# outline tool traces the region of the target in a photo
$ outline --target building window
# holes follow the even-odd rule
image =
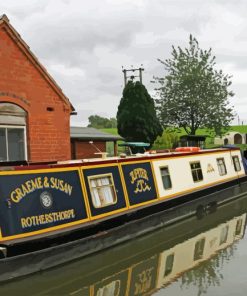
[[[220,176],[226,175],[227,173],[226,167],[225,164],[224,158],[218,158],[217,160],[217,164]]]
[[[164,189],[171,189],[172,187],[172,185],[169,171],[168,167],[163,167],[161,168],[160,169],[161,175]]]
[[[117,199],[114,185],[113,180],[112,174],[107,174],[109,175],[99,175],[87,178],[89,179],[90,190],[91,192],[92,201],[95,208],[100,208],[108,206],[116,203]]]
[[[26,124],[26,122],[27,112],[19,106],[11,103],[4,102],[0,102],[0,125],[23,126],[27,125]]]
[[[174,254],[171,254],[167,256],[165,266],[164,276],[167,276],[172,272],[174,260]]]
[[[239,162],[239,157],[237,156],[233,156],[232,158],[234,166],[235,171],[240,171],[241,169],[240,160]]]
[[[10,127],[0,126],[0,161],[15,161],[26,160],[26,153],[25,128],[23,127]]]
[[[27,112],[19,106],[11,103],[5,102],[0,102],[0,161],[18,161],[27,159],[26,140],[26,122]]]
[[[192,162],[191,164],[190,162],[191,170],[194,183],[195,182],[197,182],[203,180],[203,176],[201,167],[200,162]]]
[[[195,245],[194,254],[194,261],[198,260],[203,258],[203,255],[205,243],[205,238],[201,238],[203,239],[198,240]]]

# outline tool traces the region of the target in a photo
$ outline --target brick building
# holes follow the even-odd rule
[[[71,158],[74,159],[93,158],[102,157],[102,153],[107,151],[109,155],[117,155],[117,141],[124,139],[117,135],[113,135],[99,131],[98,129],[86,127],[71,127]],[[114,144],[110,146],[109,144]],[[107,146],[108,143],[108,147]]]
[[[7,17],[4,14],[0,19],[0,122],[0,161],[14,161],[18,160],[39,161],[66,160],[71,158],[70,133],[70,116],[74,109],[66,96],[34,55],[29,48],[9,22]]]

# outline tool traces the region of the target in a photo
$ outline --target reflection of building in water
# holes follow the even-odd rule
[[[199,265],[203,262],[211,258],[222,250],[233,244],[236,241],[243,237],[244,233],[246,218],[246,214],[234,218],[225,223],[221,224],[214,228],[193,237],[187,240],[131,266],[121,272],[96,283],[90,287],[91,295],[102,296],[138,295],[143,295],[154,291],[170,283],[175,279],[179,277],[185,272]]]

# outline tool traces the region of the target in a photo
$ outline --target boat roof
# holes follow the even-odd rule
[[[204,149],[197,151],[189,151],[161,150],[157,151],[153,150],[143,153],[139,153],[131,155],[122,154],[119,156],[113,157],[97,158],[81,159],[60,161],[48,162],[36,162],[36,163],[24,161],[25,162],[8,162],[0,163],[0,171],[6,171],[31,170],[53,168],[74,167],[83,166],[87,166],[101,164],[113,164],[138,161],[147,161],[151,159],[158,159],[174,157],[186,156],[191,155],[211,153],[215,153],[224,151],[237,150],[241,150],[238,148],[218,148],[216,149]]]

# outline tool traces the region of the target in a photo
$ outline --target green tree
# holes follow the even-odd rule
[[[151,97],[148,93],[144,85],[137,81],[138,82],[129,81],[123,91],[123,95],[121,99],[120,103],[118,107],[117,118],[117,123],[118,133],[128,141],[134,141],[147,142],[152,145],[155,140],[157,136],[162,134],[162,128],[157,117],[153,99]]]
[[[230,123],[234,117],[233,110],[229,105],[228,99],[234,95],[229,89],[230,84],[231,86],[230,76],[223,74],[222,70],[215,70],[215,58],[212,54],[211,49],[207,50],[200,49],[198,42],[195,38],[190,35],[189,43],[189,47],[184,49],[172,47],[172,57],[164,61],[158,59],[164,66],[167,74],[164,78],[154,77],[155,81],[158,85],[157,90],[158,99],[156,100],[159,118],[164,127],[169,126],[183,128],[187,134],[195,135],[198,128],[204,128],[213,129],[217,135],[221,135],[224,129],[229,127]]]
[[[179,139],[178,135],[175,132],[164,130],[162,135],[157,137],[156,141],[154,142],[153,149],[171,149],[175,147],[177,147]]]
[[[115,118],[110,118],[111,128],[117,128],[117,119]]]
[[[117,120],[114,118],[110,118],[110,119],[102,117],[98,115],[92,115],[88,117],[89,123],[88,127],[92,127],[100,129],[103,128],[116,128],[117,126]]]

